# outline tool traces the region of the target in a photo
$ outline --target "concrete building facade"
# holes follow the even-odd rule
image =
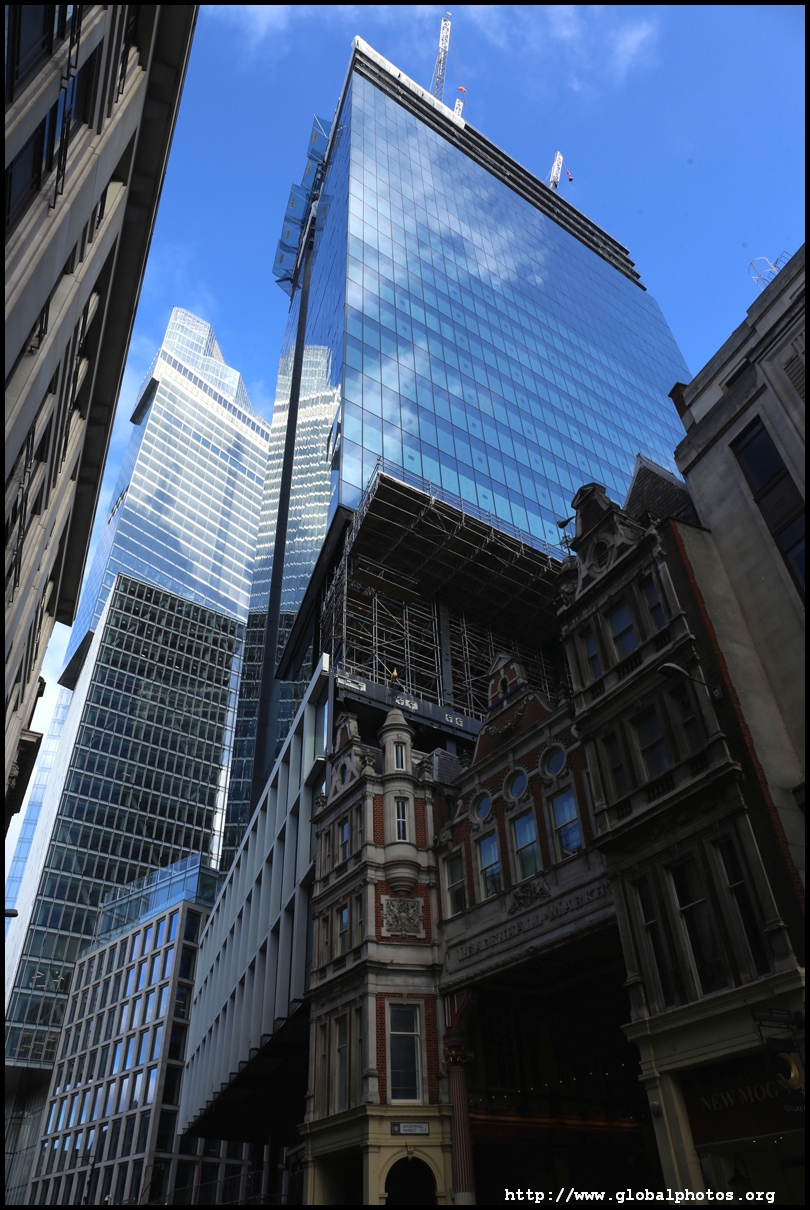
[[[797,869],[805,878],[804,829],[805,737],[804,679],[796,671],[804,665],[805,581],[805,259],[803,246],[776,275],[749,309],[745,320],[687,386],[676,385],[672,394],[687,433],[675,451],[675,459],[692,496],[699,520],[713,534],[709,560],[694,546],[689,550],[707,607],[718,636]]]
[[[7,5],[5,155],[6,192],[5,261],[5,720],[7,816],[20,808],[38,739],[28,728],[40,688],[39,672],[54,622],[73,623],[111,428],[191,46],[198,6]]]
[[[633,487],[625,511],[610,503],[601,487],[587,484],[574,499],[578,530],[560,577],[561,623],[574,685],[572,715],[587,755],[596,847],[605,859],[621,941],[631,1019],[622,1028],[640,1052],[640,1078],[648,1097],[666,1187],[778,1189],[778,1199],[791,1204],[799,1196],[803,1143],[797,1128],[804,1106],[800,1068],[803,991],[803,894],[792,848],[759,759],[759,749],[726,661],[729,635],[721,642],[705,603],[699,571],[717,562],[712,535],[696,522],[687,493],[664,474],[659,502],[649,500],[633,517]]]

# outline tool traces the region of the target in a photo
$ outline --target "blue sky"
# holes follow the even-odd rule
[[[466,119],[534,173],[545,178],[559,148],[575,181],[560,186],[567,199],[628,247],[646,286],[657,298],[692,371],[698,370],[743,318],[757,291],[746,270],[753,257],[795,252],[804,239],[803,152],[804,17],[801,6],[497,6],[454,7],[445,99],[453,103],[458,85],[466,87]],[[134,395],[165,330],[172,305],[187,307],[213,324],[227,362],[241,371],[258,410],[269,419],[288,301],[270,274],[290,182],[300,180],[313,113],[331,118],[348,66],[351,40],[357,33],[418,82],[429,87],[444,8],[437,6],[230,6],[202,6],[124,380],[98,515],[102,523],[126,442]],[[68,632],[58,626],[43,670],[50,686],[34,724],[47,726]]]

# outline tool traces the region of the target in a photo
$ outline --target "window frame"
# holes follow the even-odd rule
[[[667,733],[661,705],[656,701],[642,704],[641,708],[630,719],[634,741],[645,783],[654,781],[663,776],[671,770],[674,764],[671,740]],[[654,772],[650,771],[645,753],[654,747],[652,743],[642,744],[642,739],[639,733],[639,723],[648,718],[654,718],[660,733],[653,743],[662,745],[664,756],[667,762],[665,766]]]
[[[628,595],[612,602],[604,612],[605,618],[617,664],[629,658],[639,649],[642,641],[637,619]],[[630,623],[617,633],[614,632],[612,619],[621,609],[626,609]],[[635,644],[628,651],[620,651],[619,640],[631,633]]]
[[[348,901],[339,905],[335,909],[335,932],[336,956],[341,956],[346,954],[350,948],[349,943],[349,906]]]
[[[604,673],[602,654],[597,636],[595,623],[591,623],[580,632],[579,636],[584,658],[584,663],[592,683],[600,679]],[[589,650],[589,638],[593,643],[593,651]]]
[[[652,623],[653,634],[659,633],[667,627],[669,620],[664,604],[664,599],[654,576],[652,572],[643,578],[640,585],[647,610],[648,615]],[[660,622],[657,614],[656,609],[660,615]],[[654,600],[650,599],[654,594]]]
[[[633,913],[638,923],[638,931],[645,937],[642,947],[642,965],[651,971],[652,991],[663,1011],[677,1006],[680,1002],[676,964],[671,953],[671,947],[667,929],[666,907],[652,869],[641,873],[631,881],[634,902]],[[645,904],[642,886],[647,890],[651,912],[648,919],[648,908]]]
[[[733,931],[738,935],[750,978],[755,979],[766,977],[774,971],[773,956],[764,927],[764,917],[759,897],[742,847],[730,832],[714,840],[712,856],[718,870],[733,924]],[[738,878],[730,867],[727,851],[738,868]]]
[[[677,859],[668,863],[666,869],[672,905],[679,927],[679,934],[683,951],[692,979],[697,999],[702,999],[725,992],[734,986],[733,976],[721,931],[721,924],[710,895],[705,873],[697,852],[692,850],[679,855]],[[726,980],[725,984],[705,990],[703,984],[686,913],[705,905],[708,922],[708,934],[713,934],[710,941],[717,946],[725,968]],[[691,862],[694,868],[700,896],[684,906],[681,905],[675,876],[675,871]],[[697,919],[696,913],[689,919]]]
[[[515,882],[522,882],[537,875],[541,871],[542,867],[538,833],[537,821],[534,810],[530,808],[512,820],[512,834],[515,862]],[[518,825],[524,820],[530,820],[532,827],[534,839],[520,846],[518,842]],[[529,874],[523,871],[522,854],[531,847],[534,851],[535,867]]]
[[[577,795],[572,782],[562,787],[548,798],[549,811],[554,839],[555,852],[558,863],[575,858],[584,847],[582,826]],[[569,826],[576,821],[579,844],[573,852],[565,852],[560,837],[562,829]],[[557,822],[557,816],[554,803],[566,795],[570,795],[574,806],[574,816],[560,823]]]
[[[350,854],[350,844],[351,846],[349,816],[347,815],[339,820],[337,824],[337,839],[338,855],[339,859],[338,864],[342,864],[347,861]]]
[[[394,803],[394,812],[395,840],[398,842],[408,842],[409,838],[408,798],[396,797]]]
[[[805,539],[796,538],[788,546],[780,542],[781,538],[805,516],[805,501],[770,429],[761,415],[757,415],[729,444],[729,448],[743,477],[765,525],[801,598],[805,599],[805,582],[800,579],[795,564],[788,554]],[[767,438],[782,468],[758,487],[741,456],[757,437],[763,435]],[[782,484],[788,481],[794,496],[793,505],[779,519],[768,516],[767,499]]]
[[[463,847],[447,855],[443,861],[443,868],[445,891],[445,900],[448,919],[463,913],[467,907],[467,897],[465,859],[465,852]],[[450,863],[459,860],[461,875],[460,879],[451,883],[450,878]],[[462,906],[454,910],[453,901],[453,893],[460,887],[462,902]]]
[[[350,1049],[349,1040],[350,1036],[349,1015],[347,1010],[331,1018],[332,1032],[333,1080],[332,1110],[337,1113],[345,1111],[351,1107]],[[341,1105],[341,1091],[344,1095],[345,1103]],[[341,1026],[343,1030],[343,1039],[341,1043]]]
[[[424,1002],[408,1000],[401,998],[392,998],[387,1001],[386,1022],[386,1046],[388,1066],[387,1097],[388,1103],[392,1105],[418,1105],[424,1103],[426,1087],[423,1047],[424,1027]],[[415,1098],[395,1098],[393,1093],[392,1039],[394,1036],[415,1037],[415,1055],[416,1059],[415,1070],[417,1094]],[[413,1034],[392,1030],[392,1008],[405,1008],[413,1011],[416,1028]]]
[[[504,890],[501,863],[500,847],[498,841],[497,831],[493,829],[478,839],[476,843],[479,873],[479,883],[482,901],[493,898]],[[496,860],[485,865],[483,857],[483,845],[491,841],[495,844]],[[495,889],[488,891],[488,878],[497,879],[498,884]],[[486,871],[496,870],[495,874],[488,875]]]

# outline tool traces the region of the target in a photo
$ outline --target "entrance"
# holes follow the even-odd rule
[[[387,1196],[386,1205],[436,1205],[436,1184],[432,1173],[427,1164],[417,1158],[404,1158],[394,1164],[387,1176],[385,1188]]]

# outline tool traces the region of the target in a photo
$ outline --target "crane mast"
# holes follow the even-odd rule
[[[445,82],[450,36],[451,23],[450,18],[451,14],[447,13],[446,17],[442,18],[438,52],[431,88],[432,95],[442,102]]]
[[[563,158],[561,151],[557,151],[550,173],[549,182],[551,189],[557,191],[561,177]]]

